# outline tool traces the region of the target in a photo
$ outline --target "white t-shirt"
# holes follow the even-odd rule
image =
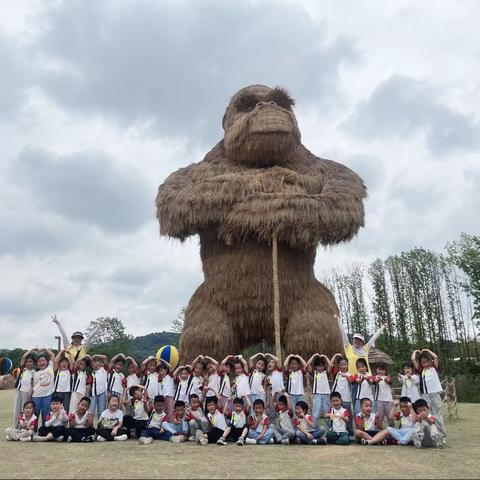
[[[208,388],[211,388],[218,392],[220,380],[219,375],[216,373],[212,373],[214,374],[209,375],[208,380]]]
[[[368,381],[366,378],[368,375],[355,374],[354,378],[361,378],[359,377],[365,378],[361,383],[357,384],[357,390],[355,399],[357,400],[361,400],[363,398],[367,398],[371,400],[372,402],[374,399],[373,390],[372,386]]]
[[[153,411],[150,416],[147,426],[147,428],[155,428],[160,430],[162,427],[162,425],[167,414],[163,411],[159,413],[155,411]]]
[[[439,393],[444,392],[439,378],[438,373],[435,367],[420,370],[420,390],[422,394],[435,393]]]
[[[265,425],[267,426],[269,425],[269,421],[268,417],[264,412],[261,417],[260,421],[257,427],[253,428],[255,424],[259,419],[256,414],[253,414],[249,416],[249,428],[257,432],[257,433],[261,433]]]
[[[238,412],[234,411],[233,410],[230,422],[231,426],[235,428],[242,428],[246,425],[247,419],[246,421],[246,416],[244,412],[236,413]]]
[[[400,430],[406,429],[410,429],[415,427],[415,423],[411,416],[404,416],[402,412],[400,411],[394,415],[394,418],[400,422]]]
[[[200,399],[202,395],[203,381],[203,377],[193,375],[192,378],[191,391],[190,389],[191,394],[196,394]]]
[[[399,379],[401,380],[402,385],[401,396],[409,397],[412,403],[413,403],[420,398],[419,387],[418,387],[420,380],[418,375],[413,374],[410,379],[405,375],[399,375]]]
[[[103,428],[112,429],[116,427],[119,423],[123,421],[123,413],[121,409],[117,409],[113,412],[108,408],[103,411],[100,417],[99,421],[101,421]]]
[[[71,380],[72,376],[69,369],[63,370],[58,369],[55,375],[55,392],[71,392]]]
[[[328,375],[326,370],[320,371],[322,372],[314,371],[312,373],[312,378],[313,382],[312,387],[312,394],[330,394],[330,388],[328,380]]]
[[[271,394],[272,396],[279,392],[281,392],[285,390],[282,370],[274,369],[267,378],[271,386]]]
[[[372,412],[367,419],[366,417],[362,418],[362,413],[357,414],[355,420],[357,427],[362,426],[364,431],[368,431],[377,430],[375,422],[376,422],[376,414]]]
[[[167,375],[162,379],[159,378],[158,381],[159,390],[159,394],[164,396],[165,397],[169,396],[172,397],[174,396],[174,380],[171,374],[167,373]]]
[[[246,374],[242,373],[241,375],[235,377],[236,392],[236,396],[239,398],[246,397],[244,396],[249,396],[251,393],[248,376]]]
[[[287,392],[291,395],[303,395],[304,393],[303,375],[303,371],[304,370],[300,369],[296,371],[290,371],[288,374],[288,381]]]
[[[73,428],[84,429],[82,428],[87,428],[88,415],[88,411],[81,417],[79,417],[76,411],[73,413],[74,417],[75,427]]]
[[[43,370],[39,370],[35,372],[33,377],[34,381],[32,397],[42,397],[50,395],[54,392],[54,373],[53,364],[51,360]]]
[[[192,416],[190,415],[195,415],[196,418],[198,418],[198,421],[205,421],[207,420],[204,412],[201,407],[196,410],[192,410],[190,407],[187,413],[187,419],[189,420],[193,420]]]
[[[136,420],[148,420],[149,416],[145,408],[145,402],[141,400],[137,400],[131,403],[133,403],[133,418]]]
[[[388,384],[385,380],[385,378],[390,378],[388,377],[383,377],[383,379],[375,385],[374,389],[375,391],[375,400],[387,402],[393,402],[392,392],[391,389],[390,384]]]
[[[86,383],[87,375],[85,371],[78,370],[73,376],[72,379],[72,392],[75,392],[83,396],[86,394]]]
[[[154,371],[155,372],[148,373],[146,374],[145,379],[145,385],[144,385],[147,390],[148,395],[151,400],[153,401],[155,397],[156,396],[160,394],[160,390],[158,382],[158,373]]]
[[[224,431],[227,427],[227,423],[226,422],[225,417],[222,413],[217,410],[216,410],[214,414],[209,413],[208,412],[207,417],[213,427],[218,428]]]
[[[128,375],[126,378],[126,383],[127,399],[129,400],[133,397],[129,394],[129,390],[132,386],[136,386],[140,385],[140,379],[136,373],[135,373]]]
[[[263,382],[265,377],[265,374],[255,369],[254,368],[250,374],[249,381],[249,383],[251,394],[258,395],[264,395],[265,391],[263,386]]]
[[[30,369],[24,368],[21,374],[20,373],[20,378],[16,389],[22,392],[30,392],[30,391],[32,387],[32,380],[34,377],[35,371],[34,369]]]
[[[227,373],[224,373],[219,376],[219,389],[218,391],[219,395],[229,398],[231,397],[231,392],[230,379]]]
[[[108,373],[107,382],[107,390],[114,392],[118,394],[123,394],[123,381],[125,377],[123,373],[122,372],[118,372],[115,370],[113,370]]]
[[[331,430],[337,433],[347,432],[347,428],[345,420],[340,419],[345,417],[349,418],[348,410],[342,407],[336,409],[332,407],[329,412],[335,414],[332,422]]]
[[[278,426],[284,430],[291,432],[294,432],[293,420],[291,412],[288,410],[283,411],[277,410],[277,420]]]
[[[34,413],[28,420],[25,416],[25,414],[21,413],[18,418],[17,427],[19,430],[32,430],[37,422],[37,417]],[[25,429],[24,429],[23,422],[25,422]]]
[[[96,396],[105,393],[107,389],[107,372],[103,366],[98,369],[92,371],[92,381],[93,379],[92,388],[92,396]]]
[[[190,376],[187,380],[183,380],[179,379],[176,385],[174,400],[179,400],[188,403],[189,392],[190,390],[191,384],[191,380]]]
[[[46,427],[48,427],[67,426],[68,422],[68,417],[65,411],[65,410],[62,409],[58,414],[59,415],[55,415],[52,411],[47,416],[45,424]]]

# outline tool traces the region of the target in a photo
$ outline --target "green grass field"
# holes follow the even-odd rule
[[[174,444],[158,441],[146,446],[139,445],[135,441],[85,444],[60,444],[56,443],[40,444],[2,441],[0,451],[0,478],[219,478],[383,478],[480,478],[480,404],[462,404],[459,409],[460,419],[448,424],[448,448],[441,450],[419,450],[408,447],[362,447],[356,444],[345,447],[337,446],[282,446],[278,445],[238,447],[234,445],[223,447],[212,445],[202,447],[192,444]],[[0,427],[3,431],[10,423],[14,391],[0,391]]]

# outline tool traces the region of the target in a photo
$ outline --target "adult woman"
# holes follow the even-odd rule
[[[375,343],[378,338],[383,332],[387,325],[382,325],[366,344],[365,339],[360,333],[355,333],[352,338],[352,343],[350,343],[346,332],[339,316],[335,315],[337,321],[342,334],[342,337],[344,345],[344,351],[349,363],[349,372],[355,374],[357,373],[356,362],[359,358],[364,358],[367,363],[369,372],[370,368],[368,362],[368,356],[370,349],[375,347]]]

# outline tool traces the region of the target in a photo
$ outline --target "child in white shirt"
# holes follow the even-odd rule
[[[33,350],[29,350],[23,354],[20,363],[21,372],[16,381],[15,386],[16,390],[15,394],[13,414],[13,425],[17,424],[19,416],[22,412],[26,402],[31,399],[33,383],[33,378],[35,371],[35,362]]]
[[[416,420],[414,432],[412,436],[412,440],[416,448],[428,447],[435,448],[442,448],[444,445],[444,441],[445,437],[439,427],[438,419],[430,413],[427,401],[423,399],[419,399],[413,404],[413,408],[416,414]]]
[[[63,442],[66,434],[66,428],[68,424],[68,416],[63,407],[62,401],[59,397],[53,396],[50,405],[51,410],[46,419],[45,424],[40,427],[37,435],[33,437],[33,441],[54,441]]]
[[[244,446],[248,432],[247,419],[242,399],[235,398],[233,402],[234,408],[229,420],[228,425],[223,434],[217,442],[218,445],[226,445],[228,440],[234,442],[236,442],[237,446]]]
[[[206,404],[207,414],[206,416],[209,422],[209,429],[207,433],[203,438],[198,438],[198,443],[201,445],[205,445],[208,443],[217,443],[223,436],[224,438],[224,433],[227,428],[227,423],[223,412],[218,409],[218,401],[216,396],[206,397]]]
[[[295,414],[294,423],[296,432],[297,442],[304,444],[326,445],[327,443],[325,438],[322,437],[326,434],[324,429],[315,424],[312,416],[308,414],[308,404],[304,401],[298,401],[295,408]]]
[[[127,431],[123,426],[123,413],[119,406],[119,398],[115,396],[110,396],[108,400],[108,408],[104,410],[100,416],[97,426],[97,441],[123,441],[128,440]]]
[[[130,388],[141,384],[140,372],[139,367],[136,361],[131,357],[126,357],[125,361],[127,366],[127,376],[124,380],[125,389],[124,390],[123,404],[124,404],[126,414],[132,415],[133,411],[131,403],[131,397],[129,393]],[[153,402],[153,397],[149,399]]]
[[[179,366],[173,373],[173,377],[175,378],[175,382],[174,401],[178,400],[182,401],[186,404],[188,404],[191,387],[192,379],[188,366]]]
[[[175,388],[174,383],[174,379],[172,375],[170,366],[167,362],[163,361],[157,366],[158,380],[158,388],[159,394],[163,396],[165,400],[165,412],[166,412],[168,421],[171,421],[173,417]]]
[[[332,365],[329,359],[325,355],[321,355],[317,353],[312,356],[307,362],[308,368],[312,378],[312,415],[315,426],[319,426],[319,420],[325,416],[330,407],[330,387],[328,377],[332,369]]]
[[[245,408],[249,410],[251,405],[251,401],[250,399],[251,393],[248,375],[247,376],[248,370],[247,364],[241,355],[234,358],[233,362],[235,379],[234,380],[234,393],[237,398],[241,398],[243,400]]]
[[[386,364],[380,362],[376,367],[376,374],[374,377],[374,384],[375,412],[377,417],[379,428],[383,429],[383,424],[384,418],[386,418],[388,426],[393,426],[393,414],[395,408],[391,388],[392,381],[390,376],[388,376]]]
[[[265,356],[263,353],[256,353],[250,358],[248,363],[249,367],[249,376],[250,396],[250,400],[252,404],[258,399],[260,399],[265,403],[266,399],[265,394],[265,386],[264,388],[266,363]],[[251,412],[253,414],[253,408]]]
[[[147,390],[148,396],[150,399],[154,399],[158,395],[160,394],[159,389],[158,380],[157,365],[157,361],[155,357],[149,355],[142,363],[142,369],[144,373],[142,383]]]
[[[123,373],[123,369],[126,361],[125,357],[123,353],[119,353],[110,360],[109,366],[109,370],[107,378],[107,395],[110,396],[114,395],[121,399],[123,404],[124,392],[124,381],[125,377]]]
[[[152,443],[154,439],[168,441],[173,434],[165,429],[166,414],[164,410],[164,400],[163,396],[157,395],[153,401],[153,409],[151,413],[145,429],[140,433],[139,444],[148,444]]]
[[[352,399],[351,386],[354,380],[354,375],[349,370],[349,366],[348,359],[344,357],[339,353],[337,353],[331,358],[332,368],[332,372],[334,380],[332,386],[332,393],[338,392],[342,401],[341,406],[347,410],[349,414],[349,420],[347,424],[348,434],[353,437],[352,416]]]
[[[249,417],[249,425],[248,436],[245,442],[248,444],[264,445],[273,441],[273,431],[269,424],[269,420],[264,411],[265,407],[263,400],[257,398],[253,405],[253,413]]]
[[[44,348],[41,352],[37,354],[36,363],[36,370],[33,376],[32,399],[35,404],[37,409],[35,413],[39,422],[41,414],[42,417],[42,425],[45,425],[50,409],[50,405],[55,386],[54,383],[55,376],[54,371],[55,366],[54,361],[54,354],[48,349]]]
[[[15,423],[13,428],[6,428],[6,439],[12,441],[31,441],[37,421],[37,417],[34,413],[35,409],[34,401],[28,400],[23,404],[23,409],[20,413]]]
[[[376,443],[375,438],[380,431],[378,419],[377,415],[373,411],[372,401],[367,398],[362,398],[360,402],[361,408],[361,412],[356,415],[355,419],[356,429],[355,436],[361,445],[372,445]]]
[[[106,369],[107,365],[107,357],[104,355],[93,355],[91,358],[92,375],[91,396],[91,411],[95,414],[96,410],[99,418],[103,412],[106,411],[107,403],[107,378],[108,374]]]
[[[284,366],[284,371],[286,372],[288,379],[287,388],[286,390],[289,396],[293,411],[295,410],[295,406],[298,401],[305,401],[304,390],[304,373],[307,368],[307,364],[301,356],[291,354],[285,359]]]
[[[86,443],[94,441],[95,430],[93,427],[93,414],[89,409],[91,402],[88,397],[83,397],[78,403],[75,410],[72,411],[69,415],[69,424],[66,433],[67,442],[79,442]]]
[[[403,363],[402,368],[402,373],[399,373],[398,380],[402,385],[401,396],[410,398],[412,404],[420,398],[419,387],[420,380],[419,376],[414,373],[414,367],[412,361],[408,361]]]
[[[279,396],[276,403],[276,415],[273,426],[273,432],[276,442],[285,445],[287,445],[296,439],[295,429],[293,423],[293,414],[288,393],[285,392],[284,394]]]
[[[71,394],[70,401],[69,412],[74,412],[77,408],[77,406],[81,399],[90,394],[87,394],[87,384],[90,390],[93,378],[88,376],[86,370],[87,366],[87,362],[92,361],[89,355],[80,358],[74,364],[71,387]]]
[[[347,427],[351,422],[349,412],[346,408],[342,406],[342,398],[338,391],[333,391],[330,396],[331,408],[327,414],[329,420],[329,429],[327,432],[326,437],[328,444],[347,445],[350,443],[349,434]]]
[[[55,362],[56,367],[54,385],[55,383],[54,395],[61,399],[63,405],[66,412],[69,413],[72,383],[72,376],[73,366],[71,358],[65,350],[61,350],[55,358]]]
[[[189,406],[187,414],[188,423],[189,427],[189,441],[195,442],[202,438],[208,429],[208,421],[205,415],[198,395],[194,394],[190,394],[189,399]]]
[[[360,403],[361,399],[366,398],[370,399],[373,405],[374,405],[373,385],[375,377],[368,372],[368,366],[366,360],[363,358],[358,358],[356,362],[357,373],[353,376],[353,380],[357,385],[354,407],[354,411],[356,415],[361,412],[361,407]]]
[[[152,405],[148,401],[148,395],[144,386],[137,385],[131,387],[129,393],[131,397],[132,415],[124,415],[123,420],[123,424],[127,432],[128,438],[131,438],[131,430],[135,428],[135,435],[138,440],[141,436],[141,432],[146,429],[149,418],[149,415],[152,409]]]

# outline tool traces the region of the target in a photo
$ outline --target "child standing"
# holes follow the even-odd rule
[[[66,433],[67,442],[79,442],[86,443],[94,441],[95,430],[93,427],[93,413],[89,410],[91,401],[89,397],[83,397],[77,404],[76,409],[69,414],[69,424]]]
[[[91,358],[92,375],[91,398],[91,409],[93,413],[97,412],[99,419],[103,412],[107,412],[107,378],[108,374],[106,369],[107,363],[107,357],[103,355],[93,355]]]
[[[60,398],[56,396],[51,396],[50,411],[46,418],[45,424],[40,427],[37,435],[33,437],[33,441],[56,441],[61,442],[64,440],[66,433],[66,428],[68,424],[68,416],[64,410],[62,402]]]
[[[87,364],[91,359],[89,355],[85,355],[87,356],[82,357],[75,362],[73,371],[72,380],[70,403],[69,408],[69,412],[74,412],[77,408],[77,406],[81,399],[87,395],[87,389],[88,377],[86,372]],[[91,377],[89,381],[93,381]]]
[[[374,403],[373,389],[372,387],[375,377],[369,373],[368,368],[367,361],[363,358],[359,358],[356,362],[357,373],[353,377],[353,382],[357,385],[355,398],[354,403],[354,411],[356,415],[361,412],[361,407],[360,403],[361,399],[366,398],[370,399],[371,402]]]
[[[284,368],[288,376],[287,392],[289,396],[291,404],[293,410],[295,410],[295,406],[298,401],[304,401],[304,373],[307,366],[302,356],[290,354],[285,360],[284,364]]]
[[[16,389],[15,396],[13,414],[13,425],[17,425],[19,417],[22,412],[27,401],[30,400],[32,394],[33,380],[35,372],[35,366],[34,351],[30,350],[23,354],[20,363],[21,372],[16,381],[15,386]]]
[[[249,379],[247,375],[248,371],[247,365],[245,361],[242,356],[235,357],[233,362],[235,378],[234,385],[235,396],[242,399],[247,410],[249,410],[251,405],[250,397],[251,393]]]
[[[174,393],[175,387],[170,365],[167,362],[163,361],[157,366],[158,380],[158,388],[159,394],[163,396],[165,400],[165,411],[167,415],[168,421],[171,421],[173,417],[174,401]]]
[[[253,405],[253,412],[249,417],[249,424],[248,437],[246,440],[246,444],[251,444],[264,445],[273,441],[273,431],[270,427],[268,418],[264,411],[265,406],[263,400],[257,398]]]
[[[168,441],[172,434],[171,432],[165,430],[164,425],[166,414],[164,410],[164,398],[161,396],[155,396],[153,403],[153,410],[150,416],[145,429],[140,433],[139,444],[149,444],[153,442],[153,439]]]
[[[320,418],[324,417],[330,408],[330,387],[328,377],[332,369],[332,366],[330,361],[325,355],[315,354],[307,361],[308,369],[312,376],[312,414],[314,425],[318,427]]]
[[[429,406],[426,400],[420,399],[413,404],[413,408],[416,414],[416,418],[415,429],[412,438],[414,444],[416,448],[426,447],[441,448],[444,446],[444,436],[439,427],[438,419],[430,413]]]
[[[148,395],[150,399],[152,399],[159,395],[158,374],[156,370],[157,368],[157,361],[155,357],[149,355],[142,363],[142,369],[144,372],[143,380],[143,384],[147,390]]]
[[[127,431],[123,426],[123,413],[119,406],[120,405],[119,398],[115,396],[110,396],[108,399],[108,408],[101,413],[97,427],[97,441],[123,441],[128,440]]]
[[[279,396],[277,400],[276,407],[277,414],[273,426],[273,434],[276,442],[285,445],[287,445],[296,439],[295,429],[293,423],[293,414],[288,393],[285,392],[284,394]]]
[[[255,353],[249,360],[250,374],[249,378],[250,394],[250,400],[253,404],[257,399],[263,400],[264,404],[266,400],[265,395],[264,380],[265,382],[265,370],[266,366],[265,357],[263,353]]]
[[[192,378],[188,366],[180,366],[173,372],[173,376],[176,381],[174,396],[174,401],[178,400],[182,401],[188,405],[189,395],[191,387]]]
[[[398,376],[398,380],[402,385],[401,396],[410,398],[412,404],[420,398],[419,387],[420,379],[418,375],[414,374],[414,367],[412,361],[408,361],[403,363],[402,368],[402,372]]]
[[[15,423],[13,428],[6,428],[6,439],[12,441],[31,441],[37,421],[37,417],[34,413],[36,407],[33,401],[28,400],[24,403],[22,412],[19,415]]]
[[[307,414],[308,412],[308,404],[304,401],[298,401],[295,407],[295,416],[294,423],[296,431],[297,442],[304,444],[326,445],[326,439],[321,437],[325,434],[325,430],[314,423],[312,416]]]
[[[383,428],[383,422],[385,417],[387,420],[388,426],[393,426],[393,419],[394,405],[391,388],[392,379],[387,373],[387,368],[385,364],[379,363],[376,368],[376,374],[374,378],[374,393],[376,412],[379,428]]]
[[[201,398],[203,389],[204,381],[204,366],[203,362],[204,358],[201,354],[194,359],[192,363],[192,385],[190,391],[190,393],[198,395],[199,398]]]
[[[57,355],[54,362],[56,366],[54,395],[61,399],[63,405],[67,413],[69,411],[71,394],[72,374],[73,366],[71,363],[70,357],[66,351],[62,350]]]
[[[111,359],[109,366],[109,371],[107,377],[107,396],[113,395],[119,398],[119,399],[123,399],[124,395],[124,381],[125,377],[123,373],[123,369],[125,365],[125,357],[123,353],[119,353]]]
[[[141,383],[139,367],[136,361],[131,357],[126,357],[125,361],[127,366],[127,376],[124,380],[124,394],[123,403],[127,414],[132,415],[133,411],[131,403],[131,397],[129,391],[131,387],[140,385]],[[153,397],[150,399],[153,400]]]
[[[347,410],[349,414],[349,420],[347,424],[348,434],[353,437],[352,416],[352,402],[351,385],[353,382],[353,376],[349,371],[349,365],[348,360],[339,353],[337,353],[332,357],[331,362],[333,366],[332,371],[334,378],[332,389],[332,393],[336,392],[340,395],[341,401],[341,406]]]
[[[446,432],[443,420],[443,408],[441,395],[443,391],[437,370],[439,365],[438,360],[438,356],[433,352],[427,349],[413,351],[411,360],[420,377],[420,386],[421,398],[427,402],[432,414],[436,419],[437,427],[444,436]]]
[[[44,348],[42,352],[37,355],[36,364],[37,369],[33,376],[33,382],[32,399],[36,406],[36,415],[39,420],[42,415],[42,425],[45,425],[50,409],[50,405],[55,386],[54,385],[54,354],[48,349]]]
[[[216,443],[220,445],[226,445],[228,440],[234,442],[236,442],[237,446],[243,446],[248,433],[247,419],[244,408],[243,400],[239,398],[235,398],[233,402],[234,409],[227,427],[222,436]]]
[[[333,391],[330,396],[331,408],[327,415],[330,420],[330,424],[329,429],[326,435],[327,442],[330,444],[344,445],[348,445],[350,441],[347,427],[351,422],[348,410],[342,406],[342,399],[340,393],[337,391]]]

